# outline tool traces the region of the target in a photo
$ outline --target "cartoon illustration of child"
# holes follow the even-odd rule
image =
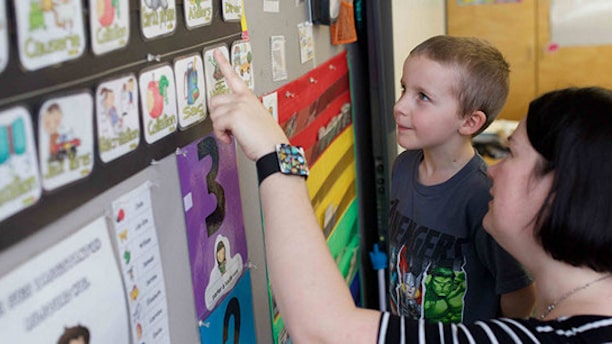
[[[62,117],[62,113],[58,103],[54,103],[50,105],[43,116],[43,125],[44,129],[49,136],[49,161],[60,161],[59,148],[57,145],[60,136],[59,132],[59,128],[61,123]]]
[[[102,99],[102,104],[105,113],[115,133],[117,133],[121,131],[123,123],[123,118],[119,115],[115,106],[115,99],[114,90],[107,88],[102,88],[100,92]]]
[[[81,143],[80,139],[76,138],[72,132],[72,130],[62,126],[63,113],[61,108],[58,103],[52,103],[43,114],[42,119],[44,131],[49,135],[49,162],[56,161],[63,161],[63,159],[67,157],[71,159],[75,157],[77,153],[77,149]]]
[[[122,112],[124,116],[128,112],[133,110],[135,105],[135,78],[130,78],[122,85],[121,96],[121,102]]]
[[[220,240],[217,244],[216,249],[216,258],[217,264],[222,275],[226,272],[226,261],[227,263],[226,256],[226,251],[224,243]]]
[[[78,325],[73,327],[65,327],[64,332],[58,340],[56,344],[89,344],[90,340],[90,332],[88,328],[82,325]]]

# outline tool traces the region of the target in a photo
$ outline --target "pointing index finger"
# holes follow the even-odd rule
[[[213,51],[213,55],[216,61],[218,66],[224,77],[227,84],[231,90],[235,93],[241,93],[245,92],[248,88],[246,84],[237,74],[229,63],[220,48]]]

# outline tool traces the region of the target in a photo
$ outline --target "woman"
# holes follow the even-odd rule
[[[612,218],[609,208],[612,203],[612,186],[607,179],[612,175],[612,161],[606,158],[612,151],[612,91],[596,88],[584,89],[568,89],[549,93],[532,102],[526,119],[522,120],[510,140],[511,156],[488,170],[493,182],[491,207],[483,221],[485,227],[505,249],[517,258],[535,276],[537,292],[535,316],[529,319],[498,319],[466,325],[446,325],[412,321],[376,311],[355,307],[348,289],[334,263],[312,210],[303,178],[274,172],[260,183],[260,193],[265,220],[267,260],[272,285],[278,305],[292,338],[299,343],[383,343],[426,342],[504,343],[509,342],[576,342],[599,343],[612,341]],[[247,157],[255,161],[273,151],[277,143],[289,143],[286,135],[234,71],[218,51],[214,55],[233,93],[214,97],[210,104],[214,130],[221,140],[229,143],[234,136]]]

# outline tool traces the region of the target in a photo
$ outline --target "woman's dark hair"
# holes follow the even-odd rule
[[[526,122],[527,134],[531,144],[543,157],[545,161],[540,172],[555,171],[553,183],[546,202],[539,211],[536,220],[537,227],[535,236],[542,246],[553,258],[575,266],[587,266],[598,272],[612,272],[612,159],[612,91],[597,87],[588,88],[569,88],[546,93],[530,103]]]

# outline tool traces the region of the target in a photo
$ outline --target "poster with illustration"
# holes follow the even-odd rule
[[[217,140],[213,134],[210,134],[180,149],[183,153],[176,156],[184,208],[193,286],[198,320],[206,319],[233,288],[242,274],[248,261],[246,241],[239,188],[235,148],[233,144],[226,144]]]
[[[241,19],[242,11],[242,0],[222,0],[222,16],[224,21],[238,21]]]
[[[212,0],[192,0],[188,1],[184,1],[183,5],[184,7],[185,23],[187,28],[191,29],[202,26],[211,24],[213,15],[213,7]]]
[[[140,141],[140,128],[138,104],[138,93],[136,79],[134,75],[129,75],[123,77],[107,81],[102,83],[97,87],[96,94],[96,116],[98,144],[98,148],[101,160],[106,163],[115,159],[136,149]]]
[[[18,49],[21,63],[26,69],[31,71],[80,57],[85,52],[86,40],[83,18],[82,0],[14,0],[17,23]]]
[[[262,104],[274,118],[277,123],[279,119],[278,98],[278,92],[275,91],[261,97],[261,100]]]
[[[150,144],[176,131],[177,127],[177,109],[175,83],[173,71],[171,65],[162,65],[140,73],[139,82],[144,134],[146,142]]]
[[[158,239],[153,214],[150,191],[151,183],[145,183],[122,196],[112,203],[112,213],[114,232],[116,236],[117,247],[129,310],[132,333],[133,343],[170,343],[165,282],[162,267]]]
[[[130,25],[129,0],[89,0],[89,16],[92,47],[93,52],[97,55],[103,54],[123,47],[127,45],[130,33]]]
[[[254,78],[252,61],[253,61],[252,51],[250,42],[246,41],[237,41],[232,44],[231,53],[231,63],[234,69],[241,77],[252,91],[254,91]]]
[[[300,50],[300,60],[302,64],[308,62],[314,58],[314,46],[313,27],[312,23],[308,22],[298,23],[298,34]]]
[[[174,73],[176,78],[179,127],[183,129],[203,120],[206,118],[206,103],[204,77],[204,69],[201,55],[198,53],[191,55],[177,58],[174,63]]]
[[[127,311],[122,284],[104,218],[101,217],[26,262],[0,279],[0,325],[3,343],[122,343],[130,343]]]
[[[175,0],[140,0],[140,7],[141,29],[145,38],[150,39],[171,34],[176,30],[177,17]]]
[[[220,304],[215,309],[207,319],[199,322],[199,329],[202,344],[209,343],[240,343],[245,344],[252,343],[254,338],[256,338],[251,287],[250,271],[246,271],[234,288]]]
[[[6,8],[4,1],[0,1],[0,73],[5,69],[9,58],[9,48],[10,46],[8,38],[8,28]]]
[[[6,218],[37,202],[41,195],[41,183],[39,175],[36,149],[30,114],[25,108],[18,106],[0,112],[0,222]]]
[[[288,74],[286,60],[286,44],[285,37],[281,35],[276,36],[270,36],[271,52],[272,74],[272,81],[279,81],[284,80],[288,78]]]
[[[230,92],[229,88],[213,56],[214,49],[220,49],[227,60],[230,61],[228,49],[224,44],[220,46],[212,47],[204,50],[203,56],[204,57],[205,82],[207,93],[207,103],[209,103],[210,99],[213,95],[228,93]]]
[[[38,127],[40,166],[44,190],[52,190],[69,183],[86,177],[91,173],[94,163],[93,120],[93,101],[92,96],[88,91],[50,99],[45,102],[40,109]]]

